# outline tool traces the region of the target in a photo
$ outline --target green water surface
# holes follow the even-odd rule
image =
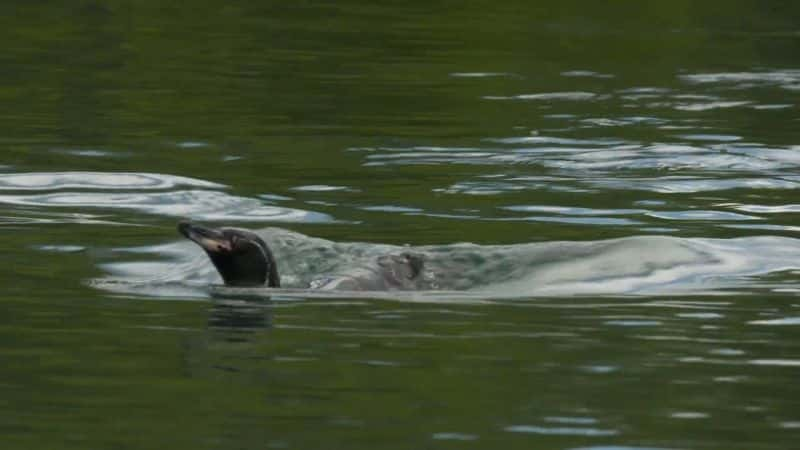
[[[655,449],[791,449],[800,446],[800,263],[747,274],[722,291],[644,296],[622,289],[616,295],[542,296],[514,299],[373,299],[367,297],[247,299],[170,294],[171,285],[126,293],[97,287],[92,281],[108,275],[106,264],[130,261],[152,264],[164,244],[180,240],[174,226],[181,217],[252,228],[275,226],[334,241],[421,245],[467,242],[492,245],[664,235],[681,238],[798,237],[800,176],[800,4],[776,1],[684,1],[662,2],[177,2],[6,2],[0,8],[0,331],[0,446],[4,449],[422,449],[435,448],[636,450]],[[120,173],[144,175],[155,187],[122,181]],[[192,179],[169,184],[168,176]]]

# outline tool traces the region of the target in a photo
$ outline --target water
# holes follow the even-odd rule
[[[800,137],[797,5],[679,1],[657,6],[549,2],[527,5],[405,3],[391,7],[360,2],[247,6],[199,4],[190,9],[143,2],[124,4],[5,5],[0,78],[0,233],[3,260],[0,326],[0,432],[4,448],[330,448],[777,449],[795,448],[800,436],[800,299],[800,202]],[[277,254],[285,290],[225,288],[200,249],[177,234],[176,222],[184,218],[259,230]],[[413,290],[340,292],[309,289],[316,279],[370,269],[378,256],[406,252],[425,256],[424,276]]]

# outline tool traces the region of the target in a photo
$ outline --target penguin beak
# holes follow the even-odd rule
[[[178,226],[178,230],[183,236],[199,245],[208,252],[214,253],[227,252],[231,251],[232,247],[231,243],[228,239],[224,237],[223,233],[217,230],[197,225],[187,221],[181,221]]]

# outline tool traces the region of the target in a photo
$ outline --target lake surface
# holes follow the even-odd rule
[[[5,268],[0,274],[0,436],[6,449],[400,449],[421,448],[613,450],[720,449],[791,449],[800,443],[800,65],[800,6],[787,2],[671,2],[613,5],[571,1],[520,4],[407,2],[389,7],[358,1],[243,5],[202,2],[174,7],[146,1],[109,6],[87,1],[58,4],[7,3],[1,16],[4,50],[0,58],[0,252]],[[276,252],[286,290],[225,288],[200,248],[178,236],[175,225],[182,218],[259,230]],[[310,289],[315,277],[339,273],[399,250],[425,255],[425,284],[404,292],[326,292]]]

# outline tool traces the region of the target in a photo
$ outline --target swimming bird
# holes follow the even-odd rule
[[[201,226],[188,221],[181,221],[178,226],[178,232],[203,248],[222,277],[225,284],[230,286],[251,287],[258,286],[281,287],[276,260],[272,251],[262,238],[252,231],[237,228],[225,227],[217,229]],[[424,264],[424,257],[419,254],[404,251],[399,253],[392,252],[376,256],[369,261],[354,265],[347,265],[332,273],[315,274],[308,287],[313,289],[334,290],[376,291],[395,290],[415,290],[423,288],[425,279],[421,275]],[[304,255],[292,255],[296,258],[320,258],[312,251]]]
[[[191,240],[203,248],[221,276],[225,284],[231,286],[260,286],[265,284],[269,287],[280,287],[280,280],[275,259],[272,252],[265,242],[256,234],[247,230],[226,227],[217,229],[205,227],[186,221],[181,221],[178,226],[178,230],[182,235]]]

